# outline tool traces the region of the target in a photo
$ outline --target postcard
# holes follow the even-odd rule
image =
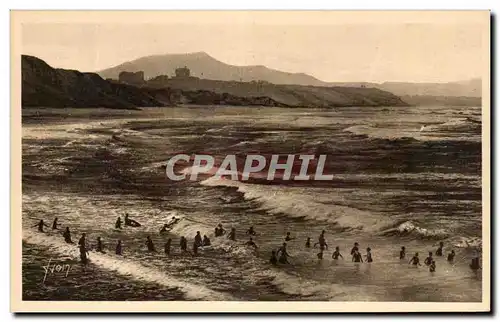
[[[490,11],[11,11],[11,248],[11,311],[18,312],[490,312]]]

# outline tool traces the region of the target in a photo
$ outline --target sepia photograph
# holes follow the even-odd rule
[[[18,312],[66,311],[93,312],[113,311],[162,312],[488,312],[490,304],[490,11],[18,11],[11,15],[11,310]]]

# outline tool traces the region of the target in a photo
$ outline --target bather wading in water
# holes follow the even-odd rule
[[[209,246],[211,245],[211,241],[210,240],[207,236],[208,235],[204,235],[203,238],[202,246]]]
[[[418,267],[416,266],[421,266],[419,258],[419,254],[418,252],[410,259],[409,264],[411,263],[413,266]]]
[[[179,244],[181,249],[182,254],[183,253],[187,252],[187,239],[183,236],[181,236]]]
[[[200,231],[197,231],[196,235],[194,239],[194,243],[199,247],[200,245],[201,247],[203,243],[202,238]]]
[[[455,251],[453,250],[448,254],[447,261],[449,262],[453,262],[454,260],[455,255]]]
[[[104,253],[104,246],[102,242],[101,237],[97,237],[97,241],[96,250],[98,252]]]
[[[285,241],[290,241],[296,238],[290,236],[290,232],[287,232],[286,234]]]
[[[122,241],[120,240],[118,240],[115,250],[115,254],[118,255],[122,255]]]
[[[332,254],[332,259],[337,260],[338,260],[338,259],[340,256],[343,260],[343,257],[340,252],[339,249],[338,245],[335,249],[335,250]]]
[[[439,243],[439,247],[436,251],[435,255],[438,256],[443,256],[443,251],[444,243],[442,242]]]
[[[429,252],[429,256],[424,260],[424,264],[427,266],[431,265],[432,261],[433,261],[432,252]]]
[[[81,245],[79,246],[84,245],[85,247],[86,243],[86,234],[84,233],[82,233],[81,237],[78,242],[78,245]]]
[[[288,260],[288,257],[292,257],[287,251],[286,249],[287,245],[288,244],[284,243],[283,244],[278,250],[275,255],[279,255],[279,260],[278,258],[279,263],[286,264],[290,264]]]
[[[166,232],[172,228],[180,219],[173,216],[170,222],[166,224],[164,224],[160,231],[160,234],[162,234]]]
[[[74,244],[73,243],[73,241],[71,239],[71,233],[69,227],[66,227],[66,229],[63,234],[62,234],[66,243]]]
[[[35,225],[32,227],[38,227],[38,231],[40,232],[44,232],[43,228],[44,226],[48,228],[50,228],[50,226],[48,226],[48,225],[44,223],[43,219],[41,220]]]
[[[60,229],[57,227],[61,224],[58,223],[58,217],[55,217],[55,218],[52,225],[52,230],[56,230]]]
[[[253,226],[252,226],[247,230],[246,234],[253,236],[257,235],[256,234],[256,233]]]
[[[359,244],[356,242],[355,241],[353,248],[351,250],[351,255],[354,255],[355,252],[359,252],[359,246],[358,248]]]
[[[319,243],[321,249],[328,249],[328,246],[326,242],[325,235],[325,231],[324,229],[318,238],[318,242],[313,245],[314,249]]]
[[[117,219],[115,223],[115,229],[122,229],[122,222],[121,217],[117,217]]]
[[[479,269],[480,269],[479,257],[477,256],[476,256],[471,260],[471,264],[469,266],[472,270],[477,271]]]
[[[170,255],[171,244],[172,240],[170,237],[165,244],[164,247],[164,251],[166,255]]]
[[[352,262],[357,262],[355,263],[359,262],[363,263],[363,261],[361,253],[357,250],[355,250],[352,256]]]
[[[435,272],[436,268],[436,264],[434,260],[432,260],[431,264],[429,266],[429,271],[431,272]]]
[[[369,263],[373,262],[373,260],[371,252],[371,248],[369,247],[366,249],[367,253],[365,257],[366,258],[366,262]]]
[[[215,229],[215,237],[219,237],[224,235],[226,231],[223,228],[221,223],[219,223],[217,227]]]
[[[156,250],[153,242],[150,236],[147,236],[147,238],[146,243],[145,243],[149,252],[156,252]]]
[[[141,224],[134,220],[129,218],[129,214],[126,214],[125,217],[125,226],[138,227],[142,226],[141,225]]]
[[[256,250],[258,247],[253,240],[251,236],[249,240],[250,241],[248,241],[244,244],[247,246],[254,247]]]
[[[276,254],[276,251],[274,250],[272,250],[271,254],[270,263],[273,265],[277,265],[278,261]]]
[[[79,245],[80,257],[80,261],[81,259],[82,264],[85,264],[84,265],[88,263],[88,257],[87,259],[88,251],[84,243],[83,243]]]
[[[235,228],[231,228],[231,230],[227,238],[233,241],[236,241],[236,233]]]
[[[193,256],[196,256],[198,253],[198,249],[200,245],[195,241],[193,243]]]

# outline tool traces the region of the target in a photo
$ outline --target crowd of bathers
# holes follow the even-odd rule
[[[291,257],[287,250],[287,243],[295,238],[291,236],[290,232],[287,232],[282,245],[276,250],[271,251],[270,261],[271,265],[290,264],[287,258]],[[181,236],[179,246],[182,253],[189,253],[197,256],[199,247],[210,246],[211,242],[207,235],[202,236],[198,230],[193,240],[192,253],[188,251],[188,242],[185,236]],[[366,254],[363,261],[363,256],[360,251],[359,243],[355,242],[351,250],[352,262],[359,263],[365,262],[369,263],[373,262],[373,259],[370,246],[366,248]],[[88,262],[88,251],[85,232],[78,241],[81,262],[85,264]],[[319,246],[319,252],[317,256],[319,260],[323,259],[324,253],[328,248],[325,236],[325,229],[319,234],[318,241],[312,247]],[[119,216],[115,223],[115,229],[122,230],[122,222],[125,226],[138,227],[142,225],[131,218],[126,214],[123,222]],[[258,248],[252,236],[258,235],[252,225],[246,232],[249,237],[249,241],[245,242],[245,246]],[[428,267],[430,272],[435,272],[436,268],[436,262],[433,256],[433,252],[429,252],[428,257],[424,260],[424,264]],[[161,234],[165,233],[181,219],[173,217],[169,223],[164,225],[160,231]],[[222,224],[218,224],[214,233],[215,238],[220,238],[227,234]],[[157,252],[155,245],[150,236],[147,236],[145,244],[149,252]],[[104,253],[104,247],[101,237],[97,237],[94,250],[98,252]],[[62,235],[66,243],[73,244],[69,227],[66,227]],[[471,261],[469,267],[473,270],[478,270],[480,267],[480,261],[477,255]],[[421,265],[418,251],[411,258],[409,263],[416,267]],[[340,252],[340,248],[337,246],[332,254],[332,259],[336,260],[345,259]],[[169,237],[164,245],[164,253],[170,256],[172,239]],[[123,255],[123,250],[122,241],[118,239],[115,249],[115,255]],[[33,227],[38,227],[38,232],[44,232],[44,227],[51,228],[42,219]],[[236,241],[236,229],[232,227],[226,237],[232,241]],[[440,241],[439,246],[435,252],[435,256],[443,257],[443,253],[444,243]],[[399,260],[406,260],[406,248],[402,245],[399,255]],[[455,251],[451,250],[447,256],[447,262],[453,263],[455,256]],[[60,230],[57,216],[52,223],[52,230]],[[311,248],[311,238],[307,237],[305,244],[305,248]]]

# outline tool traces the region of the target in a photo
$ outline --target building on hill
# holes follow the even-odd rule
[[[129,84],[134,85],[139,85],[144,84],[144,72],[142,71],[134,72],[130,72],[124,71],[119,73],[119,80],[120,82]]]
[[[175,77],[178,78],[188,78],[192,75],[190,75],[190,70],[186,66],[182,68],[177,68],[175,71]]]
[[[167,84],[169,79],[170,78],[166,75],[160,75],[155,77],[154,77],[148,80],[147,82],[151,84],[155,84],[160,85]]]

